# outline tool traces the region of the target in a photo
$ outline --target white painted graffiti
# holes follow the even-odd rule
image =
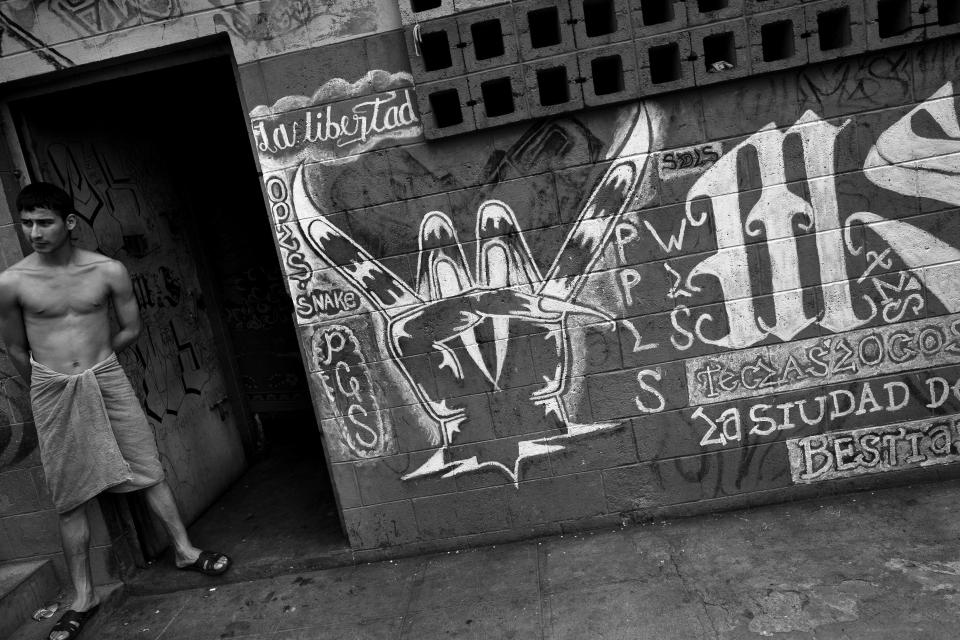
[[[423,133],[412,90],[412,76],[407,72],[390,73],[382,70],[372,70],[352,84],[338,78],[327,82],[310,96],[285,96],[270,106],[259,105],[250,112],[252,133],[262,161],[270,168],[285,166],[291,159],[304,161],[332,160],[367,151],[384,141],[417,138]]]
[[[579,436],[592,437],[619,424],[589,419],[653,414],[681,408],[701,447],[731,447],[821,430],[842,419],[893,421],[960,399],[960,385],[949,373],[906,381],[874,377],[960,364],[960,252],[914,223],[865,211],[841,211],[835,176],[840,135],[850,136],[851,120],[830,124],[809,111],[784,131],[771,123],[733,148],[695,166],[676,166],[676,171],[697,169],[679,216],[670,220],[670,207],[650,211],[630,206],[648,167],[651,123],[642,104],[614,137],[605,174],[597,180],[555,258],[545,264],[535,259],[511,203],[478,195],[470,209],[473,238],[464,238],[462,211],[426,210],[416,215],[416,244],[403,238],[378,257],[362,243],[377,244],[359,223],[352,237],[320,207],[327,177],[301,161],[291,175],[268,174],[266,185],[299,319],[305,325],[326,314],[374,313],[383,338],[374,357],[390,362],[379,374],[404,383],[405,403],[414,404],[434,452],[401,473],[404,480],[494,470],[518,485],[527,461],[569,448]],[[581,360],[587,349],[570,329],[581,322],[620,331],[620,358],[635,357],[620,408],[597,406],[590,386],[590,418],[582,420]],[[285,124],[263,111],[255,128],[262,157],[279,159],[288,148],[302,158],[324,156],[344,138],[314,127],[343,122],[342,114],[319,110],[320,117]],[[918,162],[904,175],[895,142],[917,134],[903,119],[879,137],[865,169],[876,184],[896,191],[917,183]],[[859,459],[869,470],[908,465],[901,444],[937,451],[913,436],[901,435],[883,464],[863,449],[831,453],[835,467]],[[618,315],[617,306],[642,309],[652,290],[663,291],[656,323]],[[389,437],[367,419],[385,413],[374,408],[360,414],[352,450],[357,457],[372,432]],[[960,137],[960,127],[936,97],[917,108]],[[672,378],[680,365],[661,351],[696,349],[702,356],[685,360],[686,397]],[[357,387],[344,386],[341,395],[373,383],[363,362],[358,361]],[[408,255],[416,255],[416,272],[409,282],[401,275]],[[756,156],[757,176],[746,176],[742,154]],[[757,177],[760,188],[745,199],[736,189]],[[512,377],[517,367],[534,370],[518,384]],[[489,415],[516,421],[497,430]],[[807,397],[777,397],[784,392],[812,390]],[[802,158],[802,167],[786,167],[787,156]],[[818,470],[826,459],[812,440]],[[924,311],[944,312],[950,315],[918,319]],[[758,260],[769,264],[758,277]],[[940,148],[925,142],[927,154]]]
[[[628,208],[645,170],[652,126],[642,105],[626,121],[606,174],[599,180],[547,272],[540,271],[524,239],[515,214],[507,203],[489,199],[480,206],[476,218],[476,256],[472,269],[451,219],[442,211],[429,211],[420,222],[416,284],[412,288],[324,217],[307,194],[303,167],[298,168],[291,187],[293,208],[310,250],[347,280],[387,320],[388,346],[392,358],[438,429],[439,448],[422,465],[402,477],[408,479],[438,474],[448,476],[492,468],[519,483],[523,461],[563,449],[572,438],[616,427],[616,423],[577,424],[569,416],[565,401],[570,354],[567,320],[577,314],[608,320],[606,313],[577,301],[577,296],[595,262],[599,260],[621,215]],[[519,439],[510,451],[471,449],[459,441],[472,415],[456,399],[434,393],[434,385],[456,385],[479,376],[493,393],[500,392],[505,363],[518,340],[535,341],[542,360],[537,383],[524,389],[529,418],[520,426],[530,437]],[[490,335],[494,353],[485,353],[477,336],[482,332]],[[434,356],[438,365],[429,368],[415,363],[418,355]],[[662,402],[647,407],[651,412],[664,408]],[[536,334],[528,339],[514,332]]]
[[[365,143],[376,138],[403,137],[411,126],[418,124],[419,118],[414,108],[410,89],[392,91],[350,105],[348,110],[340,104],[328,105],[316,110],[307,110],[299,120],[269,122],[262,120],[253,123],[254,138],[260,151],[271,154],[294,150],[318,143],[327,143],[339,149]]]
[[[960,416],[951,415],[942,417],[885,426],[813,435],[787,441],[792,475],[794,483],[811,483],[840,478],[955,462],[960,461]]]
[[[342,444],[353,454],[359,457],[372,457],[382,455],[386,452],[389,444],[384,423],[374,394],[372,380],[365,366],[363,354],[357,338],[349,327],[342,325],[332,325],[317,330],[312,337],[312,353],[316,363],[320,368],[318,375],[329,402],[337,414],[338,434]]]
[[[780,432],[793,430],[805,426],[817,428],[831,421],[850,416],[859,416],[875,413],[894,413],[906,407],[913,400],[910,387],[902,381],[894,380],[885,383],[865,381],[851,389],[837,389],[808,398],[786,402],[758,402],[743,410],[738,407],[731,407],[717,413],[710,405],[698,406],[691,416],[705,431],[699,443],[702,447],[714,445],[725,446],[751,439],[775,436]],[[936,377],[927,381],[931,388],[931,398],[936,393],[936,399],[927,404],[928,407],[939,406],[945,402],[952,388],[944,378]]]
[[[721,337],[710,337],[703,329],[716,321],[712,314],[678,305],[674,323],[679,333],[704,343],[734,349],[749,347],[772,335],[786,342],[814,323],[831,332],[849,331],[868,323],[880,312],[884,321],[897,322],[909,311],[915,314],[924,306],[917,277],[906,273],[896,284],[872,275],[881,299],[881,309],[869,298],[864,298],[872,310],[864,317],[856,315],[851,288],[845,255],[859,255],[864,251],[852,234],[853,225],[864,224],[881,237],[911,270],[924,269],[924,284],[951,313],[960,310],[960,250],[908,222],[887,219],[870,212],[854,212],[841,221],[834,177],[836,139],[850,121],[835,127],[808,111],[789,129],[779,132],[772,123],[729,151],[703,174],[687,194],[686,221],[695,228],[712,219],[718,251],[693,267],[686,276],[685,290],[699,293],[706,282],[722,288],[728,328]],[[880,186],[916,196],[922,195],[960,204],[951,175],[958,175],[956,156],[945,159],[938,156],[960,147],[960,125],[950,99],[950,83],[883,133],[866,160],[865,175]],[[764,236],[769,254],[775,320],[770,324],[758,315],[755,304],[757,293],[751,280],[747,238]],[[822,310],[812,318],[803,305],[799,235],[815,232]],[[738,193],[730,188],[741,181],[738,151],[751,148],[756,154],[762,187],[757,203],[743,212]],[[808,201],[788,189],[783,147],[791,137],[799,140],[803,153]],[[920,139],[911,129],[911,116],[921,112],[933,118],[951,138],[947,140]],[[883,264],[883,256],[873,253],[868,272]],[[691,317],[692,329],[679,325],[682,317]],[[709,211],[701,207],[709,201]],[[674,296],[682,289],[674,287]]]
[[[960,316],[955,314],[924,321],[915,321],[881,327],[874,330],[864,329],[824,338],[816,338],[687,360],[685,364],[687,373],[688,393],[691,405],[750,397],[764,392],[773,393],[860,379],[918,368],[924,368],[960,362]]]

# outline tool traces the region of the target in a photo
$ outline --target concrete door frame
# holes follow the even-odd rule
[[[12,191],[27,183],[34,172],[29,156],[32,148],[28,130],[17,114],[16,103],[29,99],[51,97],[68,90],[217,58],[229,59],[237,98],[243,111],[247,109],[236,62],[229,39],[224,33],[88,65],[60,70],[38,77],[33,77],[0,85],[0,134],[7,144],[0,143],[0,165],[12,166],[17,184],[0,184],[4,198],[0,196],[0,216],[7,215],[14,223],[18,219]],[[218,304],[209,309],[217,350],[226,355],[221,362],[229,396],[239,410],[237,423],[246,459],[250,460],[254,451],[256,435],[253,414],[240,384],[239,370],[233,356],[234,352]],[[131,558],[136,565],[147,566],[144,553],[136,537],[124,536],[123,532],[135,527],[135,518],[126,504],[113,504],[109,500],[104,519],[114,543],[124,541],[125,548],[116,550],[122,557]],[[257,175],[262,176],[255,144],[249,127],[244,127],[251,159]],[[203,271],[201,287],[210,288],[210,278],[203,255],[196,257],[199,272]],[[268,203],[261,184],[262,212],[269,219]],[[28,253],[30,248],[19,234],[21,255]],[[281,267],[280,256],[274,243],[275,258]],[[246,112],[237,115],[240,122],[246,122]],[[338,508],[341,529],[344,525],[342,515]]]

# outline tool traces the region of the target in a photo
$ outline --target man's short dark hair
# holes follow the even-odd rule
[[[68,215],[76,213],[73,200],[63,189],[53,184],[45,182],[35,182],[24,187],[17,196],[16,203],[18,212],[25,212],[40,208],[46,208],[65,219]]]

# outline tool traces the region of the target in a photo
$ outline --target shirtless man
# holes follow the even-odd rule
[[[48,640],[74,640],[99,604],[93,587],[89,554],[90,533],[86,508],[88,501],[103,490],[122,492],[142,489],[150,508],[163,523],[173,543],[176,566],[220,576],[230,566],[230,559],[221,553],[203,552],[191,544],[159,461],[154,435],[115,354],[134,343],[140,333],[140,317],[128,272],[121,262],[72,246],[71,233],[78,221],[71,198],[60,188],[45,182],[25,186],[17,200],[22,230],[35,251],[0,274],[0,333],[14,366],[31,389],[31,399],[45,473],[59,517],[64,553],[76,594],[73,603],[51,632]],[[120,330],[111,333],[109,310],[112,302]]]

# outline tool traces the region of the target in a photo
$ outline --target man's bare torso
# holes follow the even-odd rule
[[[98,253],[76,249],[71,264],[54,267],[39,264],[35,254],[27,257],[9,269],[6,275],[12,278],[21,310],[29,347],[34,360],[56,371],[69,374],[79,373],[106,359],[112,353],[110,322],[108,312],[111,293],[109,270],[114,261]]]

